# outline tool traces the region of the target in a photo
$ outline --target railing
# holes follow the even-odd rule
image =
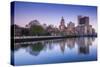
[[[61,36],[17,36],[13,38],[16,39],[24,39],[37,38],[46,38],[59,37],[63,37]]]

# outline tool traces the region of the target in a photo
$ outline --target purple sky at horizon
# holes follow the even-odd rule
[[[37,20],[42,24],[44,24],[44,23],[48,25],[52,24],[53,25],[58,27],[60,23],[62,15],[64,17],[66,26],[67,26],[67,22],[68,24],[71,20],[76,26],[78,22],[77,20],[77,16],[80,15],[85,16],[89,16],[90,20],[90,23],[97,32],[97,7],[95,6],[86,6],[74,5],[58,4],[53,4],[43,3],[39,3],[23,2],[15,2],[15,6],[13,7],[15,7],[14,18],[14,20],[15,18],[14,23],[18,25],[23,26],[23,27],[31,21],[36,19]]]

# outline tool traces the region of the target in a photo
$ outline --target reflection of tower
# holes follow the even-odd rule
[[[66,43],[64,39],[60,44],[60,48],[62,52],[63,53],[64,53],[65,47],[65,45]]]
[[[48,41],[43,41],[44,43],[44,50],[43,48],[44,51],[48,50],[52,50],[54,46],[54,45],[52,40],[46,40]]]
[[[63,31],[65,30],[66,26],[65,25],[65,21],[63,17],[62,17],[59,27],[60,30]]]

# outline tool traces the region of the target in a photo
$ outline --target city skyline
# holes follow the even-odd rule
[[[97,33],[97,7],[95,6],[86,6],[74,5],[58,4],[41,3],[37,3],[23,2],[15,2],[14,18],[14,20],[15,18],[14,23],[23,27],[31,21],[36,19],[37,20],[42,24],[44,24],[44,23],[48,25],[52,24],[53,25],[59,27],[60,21],[61,21],[61,17],[63,16],[65,20],[65,24],[67,27],[67,23],[71,22],[70,21],[76,24],[75,25],[76,27],[78,23],[77,16],[80,15],[85,16],[89,16],[90,18],[90,23],[93,27],[93,29],[94,27]]]
[[[19,1],[15,1],[11,2],[11,36],[10,34],[11,38],[11,65],[17,66],[22,65],[30,65],[43,64],[60,63],[71,62],[90,61],[96,61],[97,59],[97,45],[98,33],[97,14],[97,6],[79,5],[65,4],[47,3],[26,2]]]

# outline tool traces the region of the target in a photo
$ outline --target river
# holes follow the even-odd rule
[[[78,38],[70,38],[58,39],[48,40],[40,41],[26,42],[18,43],[14,43],[14,49],[11,50],[11,58],[12,62],[11,63],[18,66],[19,65],[28,65],[41,64],[56,63],[74,62],[79,61],[77,62],[82,61],[93,61],[97,60],[97,38],[85,37],[82,37]]]

